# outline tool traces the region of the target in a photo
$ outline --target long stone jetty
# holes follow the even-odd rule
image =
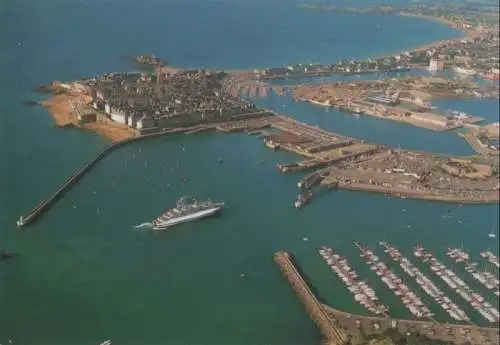
[[[42,214],[50,209],[59,199],[63,194],[69,190],[87,173],[101,160],[114,150],[127,144],[141,140],[164,135],[191,131],[200,127],[199,125],[194,127],[178,128],[167,130],[162,132],[138,136],[136,137],[113,143],[103,149],[90,161],[73,174],[53,192],[49,196],[42,200],[29,212],[21,217],[17,223],[18,227],[26,226],[35,222]]]
[[[260,120],[262,117],[275,115],[265,110],[254,112],[239,116],[230,121],[196,125],[196,126],[174,128],[168,129],[158,132],[147,134],[143,134],[138,136],[113,143],[106,147],[101,151],[90,161],[73,174],[53,192],[49,196],[42,200],[29,212],[21,217],[17,223],[17,227],[23,227],[34,223],[40,216],[51,208],[59,199],[63,194],[69,190],[87,173],[101,160],[114,150],[127,144],[138,141],[170,134],[179,133],[196,133],[211,129],[215,129],[226,124],[241,123],[246,127],[251,127],[259,124],[263,121],[268,125],[266,120]]]
[[[314,321],[324,337],[326,345],[343,345],[347,340],[347,336],[343,330],[339,329],[328,315],[323,306],[317,299],[301,276],[297,269],[292,262],[290,254],[285,251],[281,251],[274,254],[274,259],[282,273],[291,285],[295,293],[303,303],[312,320]]]

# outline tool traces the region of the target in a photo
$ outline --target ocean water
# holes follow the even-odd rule
[[[449,245],[464,246],[475,256],[488,247],[498,252],[498,245],[486,235],[498,225],[498,205],[463,206],[388,198],[384,196],[358,192],[337,191],[321,195],[310,205],[297,213],[292,207],[300,175],[279,175],[274,164],[298,160],[291,154],[269,151],[257,137],[206,133],[192,136],[178,135],[132,144],[108,156],[33,226],[16,231],[14,222],[104,146],[108,141],[90,132],[54,128],[52,118],[42,109],[24,107],[22,101],[42,98],[30,92],[37,84],[132,68],[124,56],[153,52],[180,67],[209,67],[231,69],[275,66],[296,62],[328,62],[406,50],[431,40],[455,37],[457,32],[436,23],[410,18],[344,15],[300,10],[289,1],[109,1],[4,1],[0,8],[0,67],[3,81],[0,94],[0,158],[0,246],[19,252],[20,256],[0,266],[0,344],[12,339],[17,344],[97,344],[109,338],[117,344],[318,345],[319,334],[273,263],[271,254],[283,248],[292,251],[320,297],[331,305],[358,312],[362,311],[315,252],[324,243],[346,255],[391,306],[395,316],[409,316],[398,301],[360,261],[351,243],[354,239],[374,247],[383,238],[401,247],[410,256],[411,246],[420,243],[442,254]],[[281,108],[282,100],[271,99],[268,105],[284,113],[338,132],[407,148],[466,155],[468,146],[452,134],[437,134],[388,122],[355,121],[342,114],[330,114],[300,103]],[[228,206],[221,216],[189,224],[159,234],[137,230],[133,226],[152,219],[184,195],[225,200]],[[471,105],[471,113],[491,113],[490,105],[480,102]]]

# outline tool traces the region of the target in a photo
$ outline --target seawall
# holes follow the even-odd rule
[[[305,281],[303,279],[292,261],[291,255],[285,251],[281,251],[274,254],[274,260],[280,269],[282,273],[291,285],[296,295],[297,295],[304,305],[306,310],[319,329],[323,336],[327,345],[341,345],[345,343],[347,339],[345,334],[334,324],[332,320],[327,314],[323,306],[316,298]]]
[[[156,137],[168,134],[178,133],[191,131],[196,127],[189,127],[187,128],[178,128],[169,130],[162,132],[138,136],[113,143],[106,147],[101,151],[90,161],[83,166],[66,180],[53,192],[46,198],[42,200],[28,213],[22,217],[22,222],[17,225],[21,227],[32,224],[45,212],[51,208],[57,201],[87,173],[101,160],[114,150],[127,144],[154,137]]]

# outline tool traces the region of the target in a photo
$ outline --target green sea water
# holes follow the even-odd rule
[[[497,243],[486,236],[498,223],[498,205],[464,206],[388,198],[382,195],[342,191],[322,194],[309,206],[297,212],[292,208],[300,175],[281,175],[274,164],[299,160],[291,154],[269,151],[258,138],[241,134],[204,133],[190,136],[174,135],[122,147],[102,161],[33,226],[16,231],[14,222],[109,142],[90,132],[54,128],[51,118],[43,109],[23,107],[21,101],[40,98],[29,91],[39,83],[131,68],[121,55],[154,52],[182,66],[244,68],[313,59],[326,61],[403,50],[433,39],[451,38],[458,33],[437,24],[407,18],[366,16],[354,34],[358,43],[344,44],[353,18],[336,14],[306,13],[280,3],[213,2],[165,3],[151,0],[141,4],[132,1],[84,2],[69,3],[53,0],[43,5],[28,0],[1,4],[0,23],[8,23],[9,30],[0,30],[0,37],[6,48],[0,51],[0,66],[5,83],[0,94],[0,116],[3,122],[0,132],[0,245],[20,253],[16,259],[0,264],[0,344],[12,339],[15,344],[97,344],[109,338],[116,344],[298,345],[319,344],[319,334],[273,262],[271,254],[283,248],[292,252],[320,298],[334,307],[364,313],[317,254],[317,247],[326,244],[347,256],[362,276],[372,284],[398,317],[410,317],[400,303],[360,260],[353,239],[375,247],[380,239],[390,240],[411,258],[411,248],[419,242],[443,255],[447,245],[465,246],[475,257],[487,246],[498,252]],[[264,105],[339,133],[409,148],[459,154],[470,152],[458,137],[364,118],[354,121],[342,114],[327,113],[318,108],[292,103],[281,109],[282,100],[271,99]],[[228,206],[220,216],[180,226],[161,234],[139,230],[133,226],[153,219],[183,195],[224,200]],[[496,111],[493,105],[476,104],[472,109],[489,113]],[[32,25],[23,25],[16,20],[21,12]],[[483,293],[482,287],[466,277],[470,284]],[[438,319],[446,319],[433,304]],[[406,39],[397,38],[407,29]],[[373,29],[381,22],[381,33]],[[317,37],[320,30],[330,34]],[[481,317],[469,311],[479,322]]]

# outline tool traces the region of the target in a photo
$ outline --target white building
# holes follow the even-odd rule
[[[142,118],[138,120],[136,125],[137,129],[145,129],[154,127],[156,124],[154,119],[150,117],[143,116]]]
[[[124,109],[115,108],[111,108],[110,111],[110,116],[113,121],[122,124],[127,124],[127,115]]]
[[[128,118],[127,121],[127,125],[132,128],[136,128],[137,124],[137,116],[136,118],[135,114],[131,114]]]
[[[432,58],[431,58],[429,63],[428,70],[433,72],[442,71],[443,71],[444,67],[444,62],[440,59],[438,57],[434,57]]]

